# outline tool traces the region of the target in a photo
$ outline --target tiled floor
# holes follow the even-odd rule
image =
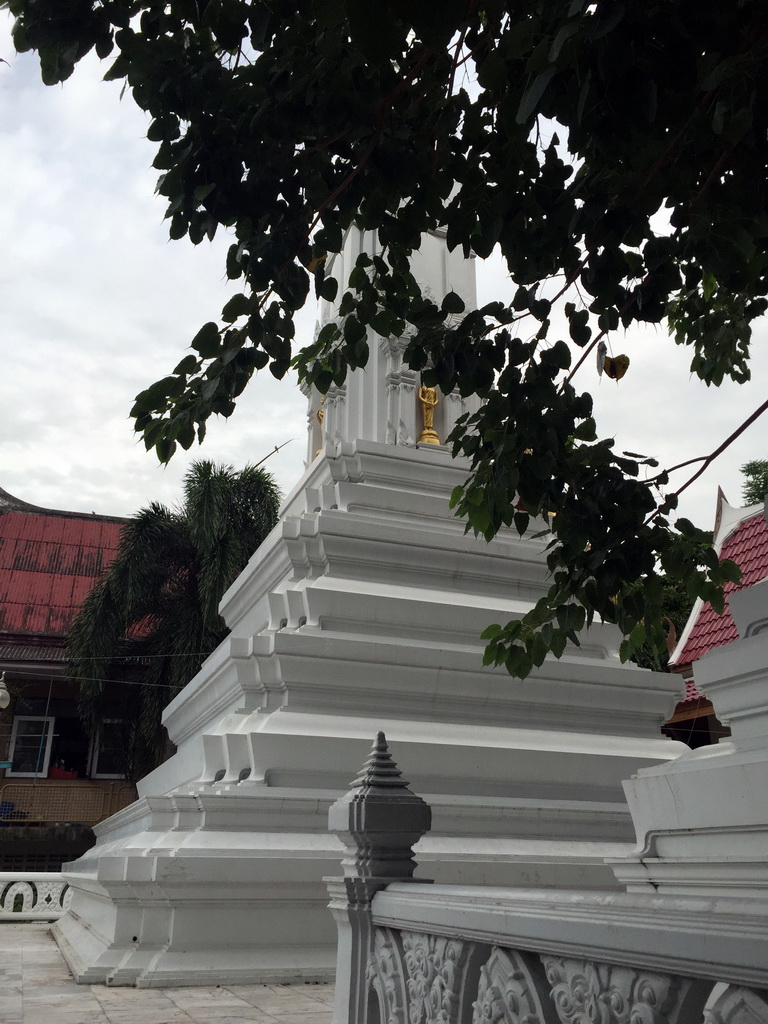
[[[0,1024],[210,1024],[330,1024],[332,1013],[333,985],[238,985],[209,988],[171,988],[160,990],[113,988],[75,984],[49,932],[49,925],[36,923],[0,924]]]

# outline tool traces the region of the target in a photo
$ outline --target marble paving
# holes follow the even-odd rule
[[[77,985],[73,980],[46,923],[0,923],[0,1024],[248,1024],[331,1024],[334,986],[326,984],[296,985],[239,985],[193,988],[140,989]]]

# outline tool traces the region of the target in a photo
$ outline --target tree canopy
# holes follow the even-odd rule
[[[111,61],[106,78],[122,80],[147,114],[171,236],[199,243],[225,225],[232,233],[225,273],[242,288],[196,336],[174,371],[137,396],[134,426],[163,461],[202,438],[210,414],[230,415],[254,371],[267,367],[280,378],[292,364],[322,392],[366,361],[372,336],[408,335],[407,360],[427,384],[484,398],[480,411],[460,424],[450,441],[471,463],[471,476],[452,498],[471,528],[490,539],[504,524],[525,532],[532,517],[552,512],[551,591],[525,619],[487,630],[488,659],[524,676],[551,651],[558,655],[594,613],[620,624],[625,658],[644,643],[663,651],[660,574],[685,581],[688,595],[722,603],[721,583],[739,573],[731,563],[719,564],[704,535],[674,513],[680,489],[652,459],[617,450],[611,438],[599,438],[588,389],[597,370],[619,378],[627,360],[612,348],[615,333],[638,322],[667,323],[676,343],[690,347],[693,371],[709,384],[747,380],[751,323],[767,309],[768,20],[761,0],[726,4],[712,0],[446,0],[440,3],[345,0],[2,0],[15,16],[16,48],[38,51],[45,83],[63,82],[90,49]],[[500,251],[515,287],[513,302],[495,301],[465,315],[461,298],[450,293],[439,306],[422,294],[410,270],[410,259],[426,231],[444,231],[448,246],[482,257]],[[362,255],[347,281],[336,281],[325,269],[351,225],[378,230],[381,251]],[[339,318],[297,352],[293,318],[311,290],[339,304]]]
[[[746,506],[762,503],[768,495],[768,460],[762,459],[760,460],[751,460],[740,467],[744,479],[742,489],[742,499]]]
[[[68,670],[80,681],[80,715],[92,735],[105,719],[124,723],[125,774],[137,780],[161,762],[165,742],[160,713],[229,632],[217,609],[222,597],[277,521],[280,495],[270,473],[250,465],[241,470],[202,461],[193,463],[184,479],[183,502],[176,509],[153,503],[137,512],[122,530],[117,557],[88,596],[70,629],[67,645]]]

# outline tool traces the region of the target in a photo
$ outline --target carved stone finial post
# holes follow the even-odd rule
[[[367,762],[348,793],[329,808],[329,830],[339,836],[346,850],[342,865],[346,878],[411,879],[416,866],[412,847],[431,827],[431,809],[421,798],[412,793],[389,752],[384,734],[379,732]]]
[[[348,793],[335,802],[329,810],[329,830],[339,837],[344,847],[343,877],[326,879],[331,900],[329,905],[338,927],[336,998],[333,1024],[364,1024],[366,1009],[366,970],[373,948],[373,929],[371,904],[374,894],[392,881],[411,881],[416,864],[412,847],[431,827],[431,809],[424,800],[412,793],[389,752],[384,734],[379,731],[368,760]]]

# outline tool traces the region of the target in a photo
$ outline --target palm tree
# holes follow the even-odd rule
[[[107,572],[87,597],[68,634],[67,658],[71,675],[80,681],[79,712],[91,736],[107,721],[123,723],[124,774],[135,781],[162,761],[166,742],[160,719],[162,710],[196,672],[206,657],[229,632],[217,609],[223,595],[277,521],[280,495],[271,474],[250,465],[237,472],[233,467],[198,460],[185,475],[183,503],[176,509],[153,503],[139,511],[123,529],[118,554]]]

